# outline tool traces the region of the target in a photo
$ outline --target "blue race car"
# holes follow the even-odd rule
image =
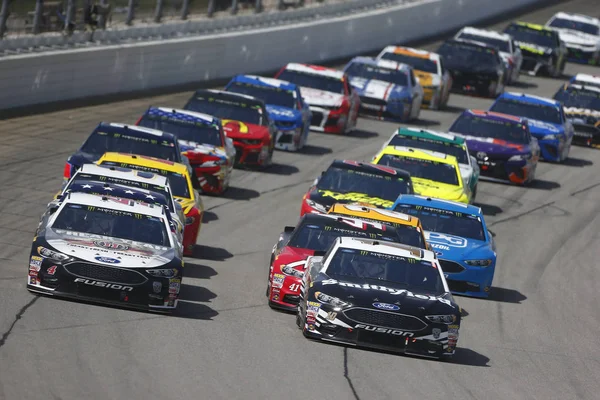
[[[474,297],[487,298],[491,290],[497,258],[493,237],[487,229],[482,211],[479,207],[451,201],[435,199],[414,195],[400,195],[394,203],[392,210],[415,216],[420,219],[429,244],[436,253],[450,289],[452,293]]]
[[[491,107],[490,111],[512,115],[527,118],[531,134],[538,139],[541,152],[541,157],[547,161],[562,162],[568,158],[574,134],[573,124],[566,117],[561,102],[553,99],[518,93],[504,93],[499,96]]]
[[[236,75],[225,87],[226,91],[248,95],[263,100],[270,118],[274,121],[277,131],[274,147],[281,150],[295,151],[299,150],[306,144],[312,118],[312,114],[308,105],[301,96],[300,88],[295,84],[285,81],[271,78],[248,75]]]
[[[374,117],[378,119],[405,122],[418,118],[421,110],[424,94],[423,88],[415,77],[413,69],[410,65],[384,59],[378,60],[367,57],[354,57],[344,68],[344,72],[349,76],[351,86],[358,92],[361,101],[360,114],[365,116]]]

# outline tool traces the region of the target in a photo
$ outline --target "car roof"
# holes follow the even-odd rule
[[[137,170],[130,168],[115,166],[88,164],[84,164],[80,169],[76,171],[75,176],[83,173],[109,177],[133,181],[148,183],[159,186],[167,186],[168,178],[158,174]]]
[[[431,207],[456,212],[460,212],[479,216],[483,218],[483,213],[481,208],[473,205],[447,200],[439,199],[417,195],[400,194],[396,200],[394,206],[398,204],[405,204]]]
[[[477,116],[485,119],[496,120],[500,121],[513,122],[525,124],[527,121],[527,119],[522,117],[501,113],[490,111],[482,110],[470,109],[464,111],[465,114],[469,114]]]
[[[475,41],[476,40],[464,39],[460,39],[452,38],[447,40],[443,43],[448,44],[454,44],[461,45],[474,48],[485,48],[493,51],[497,53],[498,51],[497,47],[494,46],[487,43]]]
[[[390,146],[385,147],[381,152],[381,154],[388,154],[407,157],[419,159],[424,159],[441,163],[449,164],[458,165],[457,158],[451,155],[439,152],[409,147],[401,146]]]
[[[232,80],[232,82],[237,82],[261,86],[275,87],[283,90],[287,90],[296,91],[298,87],[296,84],[286,81],[268,77],[264,77],[255,75],[236,75]]]
[[[499,99],[503,98],[507,99],[516,100],[529,103],[549,105],[558,107],[561,106],[561,103],[555,99],[538,96],[530,94],[521,93],[515,92],[504,92],[497,98]]]
[[[368,65],[370,66],[400,71],[407,73],[414,68],[408,64],[396,62],[396,61],[384,59],[378,60],[370,57],[358,56],[360,57],[355,57],[347,64],[355,63]]]
[[[572,81],[576,81],[587,82],[596,84],[600,85],[600,75],[596,75],[581,73],[576,74],[571,80]]]
[[[542,31],[556,33],[553,30],[543,25],[531,23],[520,21],[515,21],[508,25],[514,25],[518,26],[525,27],[532,30]]]
[[[112,152],[108,152],[103,155],[99,161],[109,161],[119,163],[123,163],[167,171],[187,175],[189,174],[188,167],[184,164],[178,163],[153,157],[124,153]]]
[[[570,89],[575,89],[581,91],[600,93],[600,87],[587,85],[583,84],[575,83],[571,83],[573,84],[566,84],[563,89],[564,91],[568,91]]]
[[[341,215],[359,219],[366,218],[381,221],[387,221],[415,227],[419,226],[420,220],[414,216],[390,210],[383,210],[380,208],[372,207],[368,205],[348,203],[334,203],[328,211],[329,215]],[[361,210],[353,210],[348,207],[352,206],[359,207]]]
[[[142,188],[128,186],[123,183],[110,183],[99,181],[95,179],[86,179],[82,182],[78,182],[75,188],[72,185],[67,189],[65,194],[72,193],[84,193],[128,199],[134,199],[132,200],[151,204],[159,204],[169,206],[169,199],[162,193]]]
[[[197,112],[180,109],[171,108],[165,107],[151,107],[146,111],[145,115],[155,116],[160,117],[168,117],[177,120],[185,121],[190,122],[200,122],[205,124],[214,125],[220,125],[220,119],[208,114]]]
[[[103,196],[91,194],[74,192],[76,193],[69,193],[63,201],[63,203],[70,204],[79,204],[87,206],[94,206],[114,210],[137,213],[157,217],[163,217],[164,209],[165,208],[146,203],[132,200],[128,200],[124,202],[116,198],[112,198],[109,196]]]
[[[264,108],[265,104],[263,100],[255,97],[235,92],[231,92],[223,90],[207,89],[200,89],[196,90],[190,99],[191,100],[198,96],[210,96],[220,100],[243,103],[247,103],[255,105],[259,105]]]
[[[396,168],[369,163],[351,160],[334,160],[330,166],[333,167],[366,172],[384,176],[390,176],[401,177],[407,180],[411,179],[410,178],[410,174],[403,170]]]
[[[447,143],[462,145],[465,143],[465,139],[450,133],[436,131],[423,129],[414,127],[402,127],[397,130],[393,136],[400,135],[398,136],[408,135],[437,141]]]
[[[366,239],[350,237],[340,237],[336,239],[341,247],[375,252],[397,256],[424,260],[433,262],[437,260],[435,253],[431,251],[399,243],[387,242],[371,239]]]
[[[290,63],[286,65],[285,69],[288,70],[307,73],[309,74],[320,75],[336,79],[343,80],[344,76],[343,71],[333,69],[317,65],[306,64],[296,63]]]
[[[573,13],[561,12],[557,12],[551,19],[559,18],[573,21],[586,23],[595,25],[600,26],[600,19],[586,15]]]
[[[414,57],[428,59],[437,61],[441,58],[439,54],[431,51],[402,46],[395,46],[391,45],[384,48],[380,54],[387,53],[403,54]]]
[[[477,28],[470,26],[462,28],[457,35],[461,33],[465,33],[490,38],[507,41],[511,41],[511,35],[505,33],[492,30]]]
[[[138,126],[133,124],[113,123],[101,122],[96,128],[97,131],[108,131],[116,133],[129,134],[133,134],[137,136],[142,137],[151,138],[160,137],[164,139],[169,139],[175,142],[176,138],[174,134],[169,133],[154,129]]]

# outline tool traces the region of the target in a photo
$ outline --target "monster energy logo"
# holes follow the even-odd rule
[[[419,205],[415,207],[417,210],[422,210],[423,208],[423,206],[419,206]]]
[[[106,181],[107,179],[107,177],[105,176],[100,176],[99,179],[103,181]]]
[[[153,144],[157,144],[159,142],[156,140],[151,140],[152,145]]]
[[[134,215],[136,219],[142,219],[143,215],[142,217],[142,214],[135,213]]]
[[[369,236],[374,239],[375,238],[377,238],[377,235],[374,233],[369,233]]]
[[[332,229],[332,227],[330,226],[325,226],[324,230],[327,231],[333,230]]]
[[[413,258],[408,258],[408,262],[410,263],[414,263],[412,264],[416,263],[416,260]]]
[[[143,188],[147,188],[150,186],[146,183],[141,183],[141,185]]]
[[[117,133],[116,134],[115,132],[114,137],[117,138],[121,137],[121,134]]]
[[[88,211],[95,211],[95,208],[97,207],[91,206],[87,206]]]
[[[462,213],[460,212],[456,212],[456,216],[458,217],[462,217]]]
[[[364,250],[362,250],[361,249],[360,254],[364,256],[368,255],[369,252]]]

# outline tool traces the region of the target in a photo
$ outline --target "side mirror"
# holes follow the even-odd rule
[[[293,226],[285,226],[284,229],[284,233],[292,233],[295,229],[295,227]]]

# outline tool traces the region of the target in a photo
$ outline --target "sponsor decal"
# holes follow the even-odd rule
[[[368,331],[387,334],[398,336],[414,337],[414,333],[412,332],[407,332],[400,330],[391,329],[378,327],[369,325],[361,324],[357,324],[354,329],[362,329]]]
[[[449,246],[437,243],[430,243],[430,245],[432,248],[446,250],[450,251],[450,247]]]
[[[337,316],[337,312],[329,312],[326,317],[329,321],[333,321],[335,320]]]
[[[171,282],[169,285],[169,293],[172,294],[178,294],[180,290],[180,283],[178,282]]]
[[[437,328],[433,328],[432,332],[434,340],[435,339],[439,339],[439,338],[441,334],[441,329]]]
[[[125,244],[107,241],[100,240],[96,240],[92,242],[95,246],[114,250],[119,250],[124,251],[129,249],[129,246]]]
[[[272,284],[273,288],[282,288],[285,279],[285,275],[281,274],[274,274],[273,278],[273,282]]]
[[[29,279],[29,284],[32,285],[36,285],[37,283],[37,276],[30,276]]]
[[[377,303],[373,303],[372,306],[379,309],[393,311],[397,311],[401,308],[400,307],[394,304],[375,302]]]
[[[324,285],[337,285],[345,287],[350,287],[359,289],[374,290],[382,291],[390,293],[392,295],[404,295],[407,297],[417,298],[419,299],[431,301],[438,301],[451,307],[455,308],[449,300],[439,297],[427,295],[415,294],[405,289],[400,289],[388,288],[388,287],[370,284],[361,284],[344,282],[333,279],[328,279],[321,282]]]
[[[38,256],[31,256],[30,262],[29,265],[29,271],[33,271],[37,272],[40,270],[43,258]]]
[[[154,281],[153,284],[153,291],[156,293],[160,293],[162,289],[162,282],[158,281]]]
[[[91,286],[102,287],[110,289],[118,290],[131,291],[134,289],[130,286],[126,286],[118,284],[113,284],[105,282],[87,279],[81,278],[77,278],[73,281],[76,283],[80,283]]]
[[[52,266],[47,269],[47,274],[52,276],[55,275],[57,268],[57,266],[55,265]]]
[[[376,197],[371,197],[363,193],[354,192],[344,193],[340,193],[328,190],[319,189],[318,192],[324,197],[330,197],[336,200],[359,202],[366,203],[381,207],[388,208],[393,207],[394,201],[387,200]]]
[[[307,312],[317,314],[319,311],[321,306],[322,305],[318,302],[309,301],[308,303],[307,301]]]
[[[488,157],[486,153],[482,151],[480,151],[476,153],[476,155],[477,159],[484,160]]]
[[[278,293],[274,293],[272,299],[273,297],[273,301],[279,301],[280,299],[280,294]]]
[[[99,256],[94,259],[100,262],[111,264],[119,264],[120,262],[120,260],[108,257],[105,257]]]
[[[435,245],[433,243],[441,244],[446,246],[445,250],[450,250],[449,246],[450,247],[464,248],[467,247],[468,241],[464,238],[437,232],[428,232],[428,240],[432,246],[432,247],[437,248],[442,248]]]

